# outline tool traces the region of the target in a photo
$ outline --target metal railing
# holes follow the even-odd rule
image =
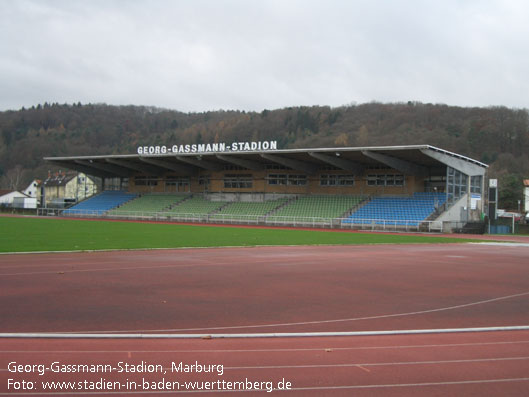
[[[254,225],[283,226],[294,227],[327,228],[378,231],[437,232],[450,232],[456,227],[453,222],[405,220],[337,218],[280,216],[215,214],[160,212],[139,211],[101,210],[51,209],[42,208],[36,212],[41,216],[57,216],[75,218],[90,218],[113,219],[140,220],[191,223]]]

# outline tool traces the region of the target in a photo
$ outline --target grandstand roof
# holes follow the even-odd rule
[[[282,165],[311,175],[324,166],[334,166],[360,175],[365,168],[375,166],[386,166],[400,171],[407,175],[444,175],[447,165],[469,175],[483,175],[488,166],[476,160],[429,145],[352,147],[241,151],[185,153],[106,155],[63,157],[44,157],[46,161],[59,167],[64,167],[100,177],[128,177],[135,174],[158,175],[169,172],[182,176],[195,174],[199,170],[221,171],[226,165],[235,165],[254,170],[265,170],[265,165],[270,163]]]

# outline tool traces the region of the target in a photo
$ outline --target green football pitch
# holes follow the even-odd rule
[[[203,225],[192,225],[94,220],[82,220],[47,218],[0,217],[0,252],[69,251],[73,250],[142,249],[197,247],[245,246],[316,245],[381,244],[440,243],[468,242],[473,240],[428,235],[422,236],[399,234],[365,233],[342,231],[242,227],[234,227]]]

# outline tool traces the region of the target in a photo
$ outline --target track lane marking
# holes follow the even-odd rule
[[[301,348],[288,348],[284,349],[280,348],[272,349],[202,349],[180,350],[88,350],[0,350],[0,353],[33,354],[41,353],[44,354],[56,353],[73,354],[79,354],[83,353],[90,354],[117,353],[164,353],[168,354],[181,353],[238,353],[283,352],[324,351],[328,349],[335,351],[358,350],[402,349],[430,348],[447,347],[467,347],[497,345],[524,344],[528,344],[529,340],[522,340],[518,341],[473,342],[471,343],[445,344],[409,345],[383,346],[372,346],[340,347]]]
[[[138,270],[160,269],[171,268],[179,268],[199,266],[242,266],[247,264],[245,264],[230,262],[221,262],[203,259],[200,263],[177,263],[168,265],[143,266],[108,268],[84,269],[65,269],[63,267],[74,266],[70,264],[52,265],[49,266],[56,266],[56,269],[36,272],[1,273],[0,276],[21,276],[32,275],[55,274],[59,271],[64,271],[65,274],[72,273],[104,272],[113,271]],[[289,264],[295,264],[300,263],[307,264],[307,262],[298,258],[298,259],[287,261],[284,262],[294,262]],[[252,261],[252,265],[261,264],[266,264],[270,263],[270,260],[262,260],[260,261]],[[104,263],[114,263],[112,262],[101,262]]]
[[[300,322],[264,324],[256,325],[225,326],[213,327],[182,328],[164,329],[151,329],[129,330],[102,330],[80,331],[63,331],[59,333],[80,334],[90,334],[101,333],[112,334],[132,333],[171,332],[198,331],[224,330],[237,329],[249,329],[309,325],[336,323],[379,319],[426,314],[444,311],[454,310],[489,303],[525,296],[529,296],[529,291],[520,293],[463,304],[439,308],[410,312],[399,313],[364,317],[327,320],[320,320]],[[50,331],[48,332],[41,333],[54,333]]]
[[[234,367],[224,366],[225,370],[261,369],[285,369],[318,368],[328,368],[351,367],[363,367],[386,366],[424,365],[454,364],[461,363],[493,362],[508,361],[518,361],[529,360],[529,356],[524,356],[522,357],[507,357],[489,358],[469,359],[447,360],[412,361],[408,362],[392,362],[370,363],[351,363],[329,364],[312,364],[290,365],[262,366],[248,366]]]

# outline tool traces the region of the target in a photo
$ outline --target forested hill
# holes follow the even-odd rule
[[[188,113],[142,106],[112,106],[103,104],[73,105],[46,104],[17,111],[0,112],[0,188],[20,188],[34,178],[44,178],[50,166],[41,159],[46,156],[61,156],[135,153],[138,145],[224,142],[258,140],[278,140],[278,148],[299,148],[345,146],[428,144],[466,155],[491,165],[490,174],[501,178],[503,185],[521,183],[521,177],[529,178],[529,116],[527,110],[511,109],[505,107],[469,108],[411,102],[394,104],[371,103],[333,108],[323,106],[286,108],[259,112],[229,111],[214,111],[199,113]]]

